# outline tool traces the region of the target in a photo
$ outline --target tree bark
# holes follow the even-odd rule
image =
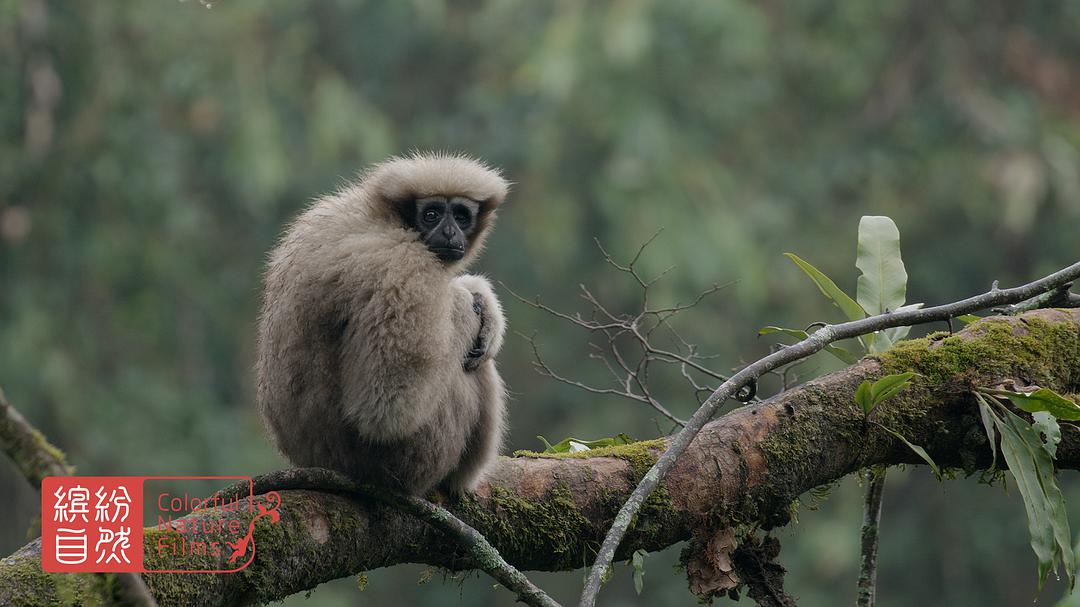
[[[1013,379],[1074,395],[1080,391],[1080,310],[1040,310],[1019,316],[983,320],[952,336],[944,333],[899,344],[894,349],[754,405],[738,408],[707,425],[644,507],[617,554],[626,559],[637,548],[652,551],[723,528],[774,527],[788,523],[792,501],[804,492],[874,465],[920,464],[922,460],[876,424],[867,424],[852,395],[861,381],[912,369],[920,374],[913,386],[875,409],[874,420],[924,447],[939,465],[973,473],[990,466],[991,450],[969,389]],[[311,490],[283,490],[278,524],[261,519],[256,525],[254,563],[237,574],[146,574],[145,579],[161,605],[223,605],[263,603],[309,589],[326,581],[393,564],[415,562],[460,569],[475,567],[449,538],[405,514],[369,500]],[[510,563],[523,570],[572,570],[583,566],[602,540],[614,515],[663,448],[663,439],[557,457],[526,453],[502,459],[478,494],[444,504],[486,536]],[[0,604],[34,605],[55,600],[58,594],[96,592],[88,579],[42,574],[38,539],[0,562]],[[1057,467],[1072,470],[1080,466],[1080,433],[1075,425],[1062,421],[1063,438],[1057,452]],[[145,550],[149,561],[172,532],[147,528]],[[185,518],[239,518],[246,529],[249,513],[201,512]],[[199,533],[203,540],[223,539],[212,533]]]

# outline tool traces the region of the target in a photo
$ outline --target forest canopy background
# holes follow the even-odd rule
[[[1080,210],[1080,3],[957,0],[950,2],[561,2],[213,2],[94,3],[2,0],[0,9],[0,129],[0,386],[85,474],[230,474],[263,472],[283,465],[264,438],[252,405],[253,328],[264,256],[285,223],[308,202],[374,161],[413,149],[461,149],[502,167],[516,186],[479,269],[524,295],[572,305],[580,282],[617,308],[634,309],[637,291],[606,266],[592,239],[624,259],[659,228],[666,229],[641,262],[646,274],[677,266],[654,289],[660,299],[683,302],[713,283],[736,282],[680,320],[722,368],[755,358],[769,346],[755,336],[763,325],[801,326],[836,315],[781,253],[798,251],[849,290],[854,286],[855,229],[860,214],[890,215],[900,227],[911,301],[941,303],[985,290],[993,279],[1016,285],[1075,261]],[[886,498],[879,588],[883,604],[1015,605],[1032,600],[1035,579],[1021,501],[973,481],[940,485],[919,468],[891,476]],[[510,448],[538,448],[536,437],[655,436],[669,428],[644,406],[575,391],[534,374],[528,344],[512,338],[500,360],[512,392]],[[817,511],[802,510],[799,524],[781,531],[790,589],[807,606],[851,602],[858,559],[859,487],[845,481]],[[413,566],[373,572],[362,599],[377,605],[388,597],[416,604],[500,604],[510,600],[484,579],[416,585],[424,569]],[[585,366],[585,336],[503,293],[512,330],[537,334],[547,363],[599,384],[606,371]],[[7,463],[0,468],[0,511],[0,554],[24,544],[38,500]],[[643,601],[687,603],[684,577],[670,574],[678,549],[647,558]],[[676,414],[689,415],[697,402],[675,377],[657,393]],[[317,605],[344,605],[358,601],[353,580],[316,589]],[[634,599],[629,569],[619,566],[607,600]],[[578,588],[580,573],[536,575],[544,588]],[[1080,482],[1062,477],[1069,505],[1080,504]],[[806,366],[806,372],[833,369],[823,357]]]

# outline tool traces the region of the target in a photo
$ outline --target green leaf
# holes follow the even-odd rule
[[[631,562],[634,569],[633,578],[635,590],[638,595],[640,595],[643,589],[643,578],[645,573],[644,564],[645,556],[647,556],[647,551],[640,549],[634,552],[632,556]]]
[[[629,444],[634,440],[625,433],[621,433],[616,436],[611,438],[606,438],[589,441],[570,437],[553,445],[546,440],[543,436],[537,436],[545,445],[544,453],[567,453],[576,452],[604,447]]]
[[[1018,408],[1030,413],[1045,411],[1053,414],[1056,418],[1071,421],[1080,421],[1080,406],[1068,399],[1047,388],[1039,388],[1033,392],[1027,393],[1006,390],[988,389],[983,391],[998,396],[1006,396]]]
[[[864,352],[868,353],[875,352],[875,339],[879,333],[875,332],[860,336],[857,339],[860,344],[863,348]]]
[[[889,338],[892,343],[905,339],[909,333],[911,328],[910,326],[902,326],[883,330],[883,333]],[[925,305],[922,303],[915,303],[913,304],[907,304],[898,308],[893,312],[901,312],[911,310],[920,309]]]
[[[1050,507],[1038,481],[1038,459],[1032,456],[1032,450],[1026,446],[1022,434],[1010,423],[999,419],[997,425],[1002,437],[1001,444],[1008,468],[1015,481],[1024,503],[1029,525],[1030,544],[1038,560],[1038,584],[1040,589],[1055,561],[1055,555],[1052,526],[1048,525]]]
[[[981,317],[971,314],[967,314],[963,315],[957,316],[954,318],[959,321],[966,325],[976,321],[981,320]]]
[[[881,403],[911,385],[910,379],[918,374],[912,372],[903,373],[885,376],[872,383],[868,380],[864,380],[857,389],[854,397],[856,402],[867,416]]]
[[[996,458],[998,449],[996,425],[995,425],[992,412],[989,408],[990,406],[979,392],[975,392],[975,395],[980,404],[979,409],[983,426],[990,444],[990,448],[992,452],[992,462],[990,468],[991,471],[996,469]]]
[[[854,400],[860,407],[864,413],[868,417],[873,408],[873,402],[870,394],[871,386],[871,382],[868,380],[864,380],[857,389],[854,395]]]
[[[1001,435],[1001,450],[1023,500],[1028,518],[1030,544],[1038,560],[1038,587],[1041,588],[1051,570],[1055,570],[1059,561],[1064,567],[1072,585],[1075,568],[1075,554],[1072,547],[1064,499],[1055,477],[1052,459],[1035,428],[1017,415],[1000,405],[995,406],[980,396],[980,406],[990,417]]]
[[[858,320],[866,317],[866,312],[849,296],[837,287],[833,281],[813,266],[793,253],[784,253],[790,259],[812,279],[822,293],[838,306],[849,320]]]
[[[843,348],[835,346],[829,345],[824,348],[826,351],[847,364],[853,364],[859,361],[859,356]]]
[[[892,397],[901,391],[907,388],[911,385],[911,382],[904,382],[894,386],[883,392],[875,398],[874,407]]]
[[[929,465],[937,479],[941,480],[942,476],[941,471],[937,464],[921,446],[912,443],[899,433],[885,426],[878,424],[878,426],[882,428],[900,440]]]
[[[904,372],[906,373],[888,375],[879,379],[872,385],[870,391],[871,401],[874,407],[907,387],[911,384],[910,380],[917,374],[913,372]]]
[[[774,326],[766,326],[758,331],[758,336],[776,333],[780,333],[797,339],[801,341],[808,338],[809,334],[802,330],[786,328]],[[841,347],[828,345],[823,349],[847,364],[853,364],[859,360],[859,357],[853,353]]]
[[[901,258],[899,232],[894,222],[887,216],[863,216],[859,223],[856,267],[862,272],[857,281],[857,302],[870,316],[896,310],[905,304],[907,280],[908,276]]]
[[[1039,433],[1043,435],[1043,446],[1052,458],[1056,458],[1056,449],[1061,440],[1061,431],[1056,419],[1051,413],[1043,411],[1033,413],[1033,426]]]
[[[901,326],[882,330],[881,333],[890,341],[890,347],[896,343],[896,342],[906,338],[910,331],[911,327],[909,326]]]
[[[774,326],[766,326],[758,331],[758,336],[774,333],[781,333],[795,338],[801,341],[808,338],[808,334],[802,330],[786,328]]]
[[[871,353],[878,353],[883,352],[889,349],[893,346],[893,343],[886,332],[882,331],[877,331],[862,337],[871,339],[866,340],[867,349]]]

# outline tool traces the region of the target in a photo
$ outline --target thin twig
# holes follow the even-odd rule
[[[864,504],[864,515],[861,533],[861,563],[858,584],[857,607],[874,607],[876,600],[876,580],[879,539],[879,530],[883,492],[887,470],[883,467],[879,470],[870,469],[865,472],[865,478],[867,482]]]
[[[579,284],[579,288],[582,293],[581,297],[588,302],[597,310],[601,312],[615,323],[616,327],[611,328],[625,328],[632,325],[633,320],[627,317],[614,314],[607,309],[591,292],[584,284]]]
[[[8,402],[2,390],[0,390],[0,446],[34,489],[40,491],[42,479],[48,476],[69,476],[74,474],[74,468],[67,464],[61,451],[54,446]],[[121,588],[122,599],[131,607],[157,607],[156,601],[140,575],[128,572],[114,574]]]
[[[605,358],[600,357],[617,381],[623,385],[621,389],[594,387],[579,381],[567,378],[555,372],[546,362],[540,353],[534,337],[518,333],[530,344],[534,356],[533,366],[540,374],[554,380],[583,390],[594,394],[618,396],[649,405],[662,415],[680,426],[685,425],[685,421],[678,418],[652,397],[643,383],[637,380],[635,372],[627,369],[626,381],[618,375]],[[634,393],[630,386],[631,380],[642,390],[642,394]],[[623,364],[621,356],[616,353],[616,360]],[[589,357],[597,357],[593,353]]]
[[[612,561],[617,548],[642,505],[693,440],[725,401],[743,386],[767,372],[789,363],[806,358],[836,341],[868,334],[882,329],[933,322],[998,306],[1018,303],[1052,290],[1080,278],[1080,261],[1034,282],[1011,289],[1000,289],[996,281],[989,292],[949,304],[927,308],[888,313],[834,325],[827,325],[800,342],[772,353],[745,367],[726,381],[702,404],[683,428],[668,444],[667,448],[642,479],[619,511],[599,550],[580,599],[579,607],[593,607],[605,573]]]
[[[361,496],[373,499],[412,515],[438,529],[457,542],[472,558],[475,565],[516,595],[519,601],[534,607],[561,607],[558,603],[536,586],[523,574],[507,562],[482,534],[444,508],[421,498],[357,483],[336,472],[321,468],[298,468],[279,471],[256,477],[250,482],[244,481],[221,490],[209,498],[230,501],[240,497],[284,490],[311,490]]]
[[[665,318],[669,318],[681,312],[694,308],[703,300],[710,295],[735,284],[735,281],[731,281],[723,284],[715,284],[698,294],[690,303],[684,304],[677,304],[673,306],[648,310],[648,314],[665,315]]]
[[[635,330],[631,332],[639,341],[647,353],[655,355],[657,360],[666,360],[668,362],[684,364],[703,374],[707,375],[721,381],[726,381],[728,378],[722,374],[716,372],[701,365],[695,361],[696,355],[689,357],[685,357],[673,352],[652,346],[645,337]]]
[[[1080,295],[1071,293],[1070,289],[1073,284],[1069,283],[1041,295],[1008,307],[1002,312],[1007,315],[1018,315],[1031,310],[1056,307],[1061,308],[1073,308],[1080,307]]]
[[[612,312],[584,283],[579,285],[581,298],[591,306],[591,313],[586,316],[561,312],[541,302],[538,298],[526,299],[504,284],[500,283],[514,298],[523,303],[595,334],[602,334],[607,340],[606,350],[593,343],[588,344],[597,352],[590,353],[589,358],[599,360],[609,372],[617,388],[596,387],[558,374],[543,360],[534,337],[523,336],[533,348],[534,366],[539,373],[557,381],[596,394],[619,396],[648,405],[665,417],[681,426],[686,422],[674,415],[653,396],[649,380],[651,363],[657,363],[675,366],[694,391],[698,403],[714,389],[697,381],[694,372],[721,383],[729,378],[699,362],[709,358],[698,353],[696,346],[688,343],[668,322],[682,312],[696,307],[708,296],[735,283],[716,284],[696,295],[690,302],[655,308],[649,306],[649,288],[674,267],[665,270],[650,280],[642,276],[636,266],[644,251],[660,234],[660,229],[640,246],[629,263],[625,265],[618,263],[598,240],[594,240],[606,263],[616,270],[630,275],[641,290],[641,309],[634,315]],[[665,329],[674,339],[674,351],[654,344],[653,335],[659,329]],[[632,363],[620,348],[619,340],[625,335],[641,350]]]

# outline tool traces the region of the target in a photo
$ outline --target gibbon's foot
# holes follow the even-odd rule
[[[484,303],[480,293],[473,293],[473,309],[479,318],[480,322],[480,328],[474,342],[473,347],[467,354],[463,364],[465,370],[470,372],[475,371],[484,360],[487,352],[490,339],[490,331],[488,327],[487,317]]]

